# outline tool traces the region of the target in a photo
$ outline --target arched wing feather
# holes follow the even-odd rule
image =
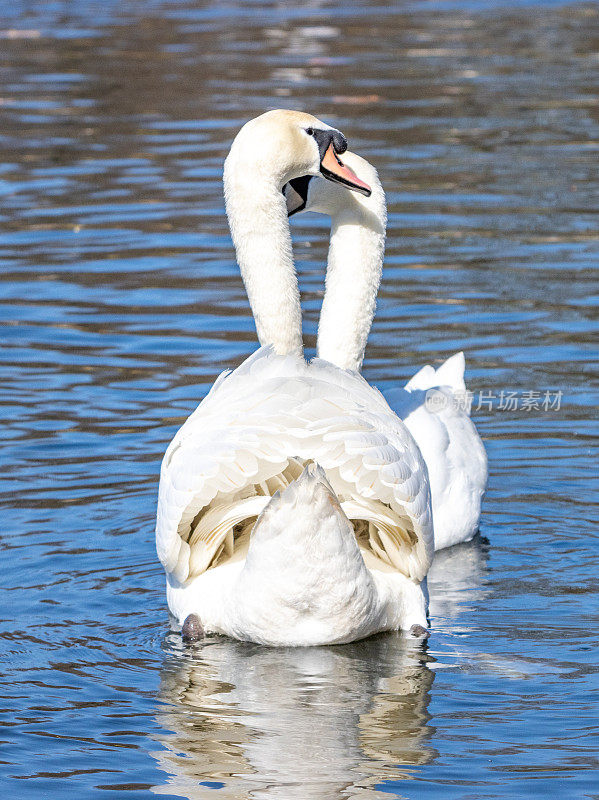
[[[265,493],[277,487],[276,480],[293,479],[296,461],[316,460],[324,469],[338,497],[362,509],[362,519],[378,519],[389,540],[390,559],[395,567],[418,581],[427,573],[434,547],[427,470],[411,435],[389,407],[380,393],[359,376],[318,360],[309,364],[296,357],[274,355],[269,348],[261,348],[234,372],[221,375],[208,395],[183,425],[167,449],[161,469],[156,536],[158,554],[167,572],[182,584],[206,569],[215,553],[226,544],[231,528],[243,519],[260,513],[260,500],[251,500],[257,487],[263,486]]]

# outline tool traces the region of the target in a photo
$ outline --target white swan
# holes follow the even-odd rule
[[[245,125],[237,135],[225,164],[224,178],[226,206],[239,264],[247,288],[261,344],[267,344],[232,373],[221,375],[208,395],[175,436],[165,455],[161,470],[156,533],[157,551],[166,571],[168,607],[180,623],[190,614],[198,615],[205,630],[273,645],[310,645],[354,640],[382,630],[426,626],[426,577],[434,549],[430,495],[426,468],[413,438],[382,397],[359,376],[318,360],[308,365],[301,356],[301,316],[283,185],[297,176],[323,174],[365,194],[371,190],[337,156],[347,147],[341,134],[310,115],[279,111],[268,113]]]
[[[384,193],[375,168],[357,154],[345,152],[344,162],[363,177],[373,189],[370,197],[359,195],[316,177],[307,176],[291,181],[284,189],[289,215],[302,211],[313,211],[331,216],[331,235],[326,277],[326,289],[319,324],[317,350],[319,356],[344,369],[360,371],[375,310],[376,298],[382,273],[387,213]],[[425,365],[403,388],[397,387],[384,392],[386,399],[413,435],[427,464],[431,488],[436,550],[473,538],[478,529],[482,501],[487,481],[487,459],[482,441],[469,415],[464,378],[464,356],[461,352],[452,356],[436,369]]]

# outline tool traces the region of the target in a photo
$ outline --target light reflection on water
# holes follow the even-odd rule
[[[163,2],[3,4],[0,28],[0,198],[3,346],[0,357],[3,452],[0,652],[6,675],[2,692],[2,782],[13,797],[103,796],[108,789],[124,796],[334,798],[390,796],[411,798],[588,797],[596,781],[596,708],[593,704],[597,556],[591,485],[596,463],[589,384],[596,369],[597,155],[596,5],[447,3],[382,5],[324,0],[293,9],[289,4]],[[464,348],[472,390],[564,391],[561,411],[476,412],[489,451],[491,475],[480,539],[438,556],[430,580],[433,635],[424,651],[392,635],[341,648],[273,651],[216,639],[188,651],[169,633],[161,570],[154,554],[153,528],[159,461],[168,441],[223,367],[234,365],[255,348],[255,333],[229,239],[221,195],[221,165],[232,137],[242,122],[274,105],[305,108],[344,130],[353,148],[376,163],[388,194],[390,215],[386,268],[364,373],[382,388],[406,380],[418,366]],[[309,345],[313,347],[326,257],[326,222],[308,217],[293,222]]]

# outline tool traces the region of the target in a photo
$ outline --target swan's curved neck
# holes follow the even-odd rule
[[[277,354],[303,354],[300,295],[293,261],[292,246],[285,200],[275,177],[264,174],[257,174],[237,162],[232,153],[225,163],[224,182],[226,210],[239,266],[253,313],[259,340],[262,345],[272,345]]]
[[[317,349],[318,356],[344,369],[360,370],[376,306],[376,298],[381,278],[385,241],[386,212],[384,194],[379,200],[380,207],[375,214],[360,201],[353,198],[349,205],[332,214],[331,235],[327,266],[325,295],[319,323]]]

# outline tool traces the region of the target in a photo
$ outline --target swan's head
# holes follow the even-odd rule
[[[369,186],[371,190],[368,194],[364,193],[349,193],[342,183],[335,184],[323,179],[322,176],[305,175],[291,180],[283,188],[289,217],[300,212],[311,211],[336,217],[343,212],[351,212],[361,216],[372,216],[386,225],[386,205],[384,192],[376,170],[367,160],[347,150],[343,156],[344,165],[355,174],[360,176],[361,181]]]
[[[359,178],[339,157],[347,150],[347,141],[341,132],[307,113],[287,110],[273,110],[261,115],[245,124],[236,136],[225,164],[225,178],[230,180],[241,174],[250,174],[255,181],[263,177],[276,183],[277,189],[282,189],[287,182],[301,176],[321,176],[328,181],[336,182],[356,192],[366,195],[370,194],[370,186]]]

